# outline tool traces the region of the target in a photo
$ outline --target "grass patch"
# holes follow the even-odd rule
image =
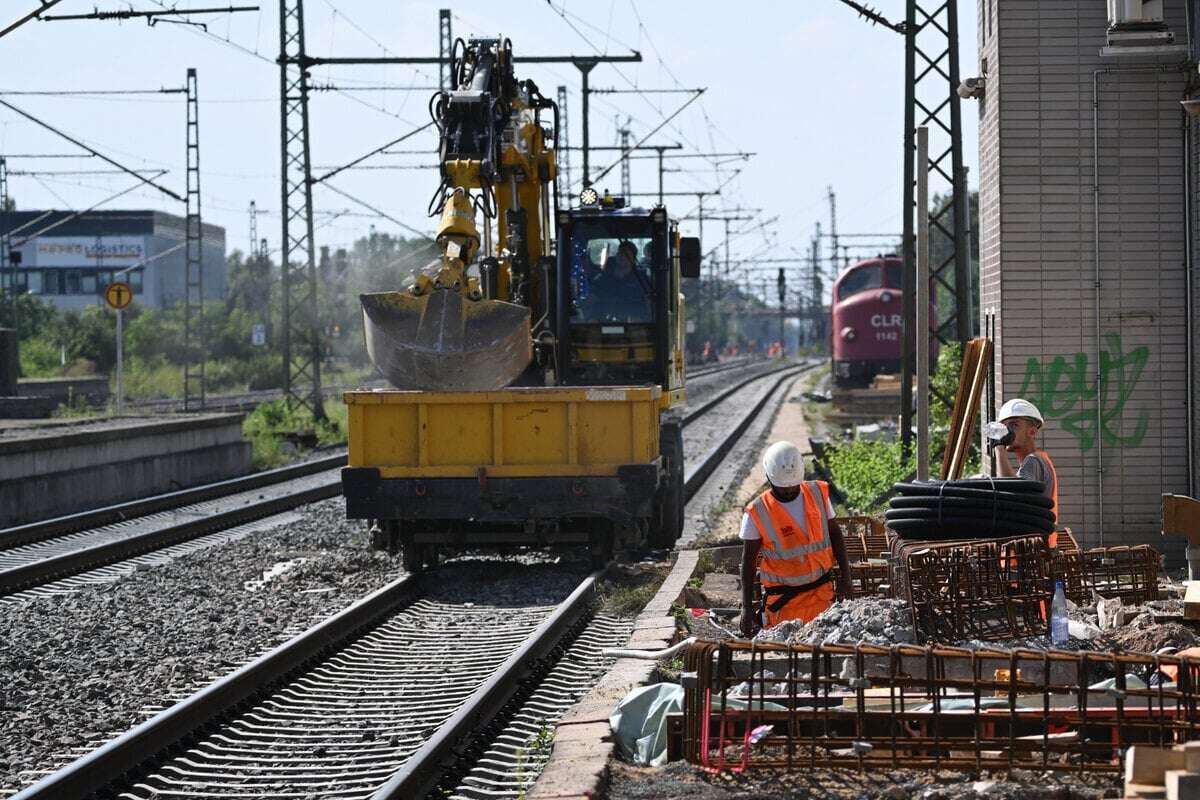
[[[634,616],[640,613],[655,595],[669,572],[669,567],[634,564],[616,566],[599,590],[605,611],[622,616]]]
[[[640,586],[628,586],[615,589],[605,598],[606,607],[613,612],[622,616],[633,616],[639,613],[649,602],[654,596],[658,588],[658,584],[649,584]]]
[[[345,441],[347,409],[340,400],[326,400],[324,404],[326,419],[318,422],[307,408],[289,405],[286,400],[280,399],[261,404],[243,421],[243,434],[252,445],[252,458],[255,468],[266,469],[286,464],[305,451],[307,443],[333,444]]]

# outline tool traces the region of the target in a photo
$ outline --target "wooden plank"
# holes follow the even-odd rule
[[[1200,581],[1194,580],[1189,580],[1186,585],[1186,591],[1184,599],[1184,618],[1196,620],[1200,619]]]

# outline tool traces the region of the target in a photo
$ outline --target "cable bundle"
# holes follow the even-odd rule
[[[895,484],[892,490],[898,494],[890,502],[886,515],[887,525],[903,538],[922,540],[989,538],[1034,533],[1051,533],[1055,522],[1051,509],[1053,501],[1043,494],[1044,488],[1041,482],[1016,478],[976,478],[947,481],[935,480]]]

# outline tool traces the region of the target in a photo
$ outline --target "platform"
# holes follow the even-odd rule
[[[195,414],[164,417],[142,417],[18,420],[0,420],[0,525],[6,526],[41,519],[244,474],[251,470],[251,447],[242,435],[242,414]]]

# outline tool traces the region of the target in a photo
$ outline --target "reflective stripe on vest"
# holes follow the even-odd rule
[[[798,519],[767,490],[745,508],[759,531],[762,543],[760,577],[764,584],[799,586],[815,581],[832,568],[833,555],[829,532],[828,502],[825,488],[821,482],[807,480],[801,489],[801,495],[804,499],[804,519]],[[775,514],[782,516],[794,525],[806,542],[785,548]],[[819,522],[819,535],[816,525],[810,526],[807,522],[813,517]],[[817,560],[821,553],[829,553],[825,559]]]

